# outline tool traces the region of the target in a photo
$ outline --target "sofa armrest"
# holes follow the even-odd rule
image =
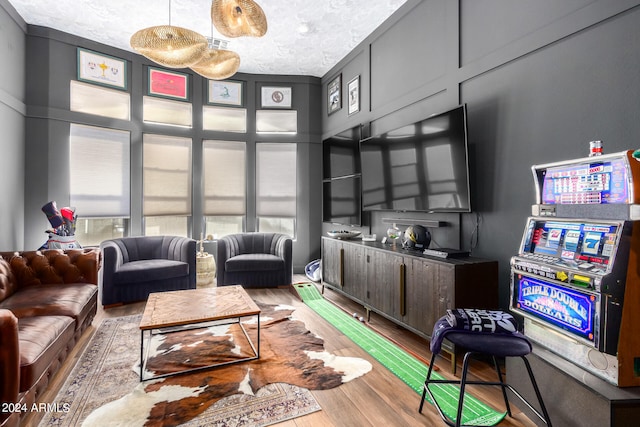
[[[292,239],[286,235],[282,234],[275,237],[277,240],[275,246],[275,255],[276,255],[284,259],[285,263],[285,267],[286,271],[292,273],[293,269],[292,264]]]
[[[217,241],[215,263],[216,261],[216,269],[217,283],[221,284],[225,283],[225,275],[226,271],[225,266],[226,260],[231,257],[231,247],[227,238],[223,237]]]
[[[195,257],[196,249],[196,241],[192,239],[184,237],[172,237],[169,245],[168,252],[168,259],[189,263]]]
[[[174,237],[169,250],[169,258],[173,260],[185,262],[189,265],[189,282],[195,285],[196,281],[196,241],[192,239],[184,237]]]
[[[18,326],[18,320],[11,311],[4,309],[0,309],[0,379],[0,403],[10,404],[11,403],[18,404],[18,400],[20,377],[20,362],[19,349]],[[3,425],[12,414],[10,412],[0,411],[0,425]]]
[[[281,234],[275,236],[276,241],[275,242],[275,251],[274,255],[276,255],[282,258],[290,258],[292,254],[292,241],[290,237]]]
[[[102,265],[100,271],[100,283],[113,283],[113,278],[115,274],[124,263],[124,256],[120,247],[116,242],[109,240],[101,242],[100,247],[102,255]]]

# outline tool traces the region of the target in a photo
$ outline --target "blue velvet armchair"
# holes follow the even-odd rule
[[[292,284],[293,275],[292,262],[292,239],[287,235],[276,233],[263,233],[254,232],[228,235],[218,240],[216,261],[217,271],[217,286],[238,284],[248,288],[255,287],[274,287]]]
[[[99,276],[99,280],[102,302],[103,306],[147,300],[149,293],[174,290],[196,289],[196,241],[188,238],[175,236],[139,236],[121,238],[104,241],[100,246],[103,258]]]

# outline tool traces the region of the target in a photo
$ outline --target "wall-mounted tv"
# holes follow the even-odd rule
[[[466,104],[449,111],[429,117],[423,120],[361,141],[360,152],[362,175],[362,206],[365,211],[385,210],[437,212],[471,212],[469,184],[466,113]]]
[[[358,175],[328,180],[323,182],[323,222],[328,222],[337,224],[362,226],[361,209],[361,177]]]
[[[324,140],[323,143],[323,179],[329,179],[358,174],[360,173],[360,167],[359,144],[361,137],[360,125],[346,130]]]

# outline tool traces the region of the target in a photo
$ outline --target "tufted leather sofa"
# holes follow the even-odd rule
[[[15,426],[30,413],[31,409],[84,331],[91,325],[97,309],[98,275],[100,260],[100,250],[87,248],[83,249],[16,252],[0,252],[0,401],[6,410],[0,412],[0,427]]]
[[[286,235],[277,233],[268,233],[252,232],[227,235],[217,241],[217,286],[239,284],[245,287],[274,287],[292,284],[293,275],[292,262],[292,238]]]

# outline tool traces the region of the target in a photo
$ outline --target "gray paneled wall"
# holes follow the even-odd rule
[[[637,47],[640,39],[640,2],[628,0],[609,1],[497,0],[435,0],[408,1],[404,6],[322,79],[325,98],[327,81],[342,72],[344,82],[359,74],[365,83],[361,87],[362,111],[349,117],[344,109],[324,118],[322,132],[325,138],[359,123],[364,123],[373,135],[413,122],[463,103],[468,105],[469,142],[473,214],[461,215],[461,247],[468,250],[477,239],[472,255],[498,260],[500,264],[500,300],[503,307],[508,305],[510,257],[517,251],[526,218],[534,201],[534,189],[530,165],[586,156],[590,139],[603,139],[605,153],[640,147],[640,51]],[[398,213],[372,213],[370,229],[373,233],[387,228],[380,223],[382,218]],[[473,233],[477,220],[480,226],[477,235]]]
[[[1,131],[0,142],[0,211],[0,250],[9,250],[20,249],[24,243],[24,174],[25,156],[24,143],[25,121],[25,40],[24,31],[26,24],[5,0],[0,0],[0,70],[0,127]]]
[[[69,204],[69,123],[76,123],[120,129],[131,132],[131,210],[130,235],[142,235],[142,136],[145,132],[192,138],[193,144],[193,177],[192,236],[198,238],[203,226],[200,169],[202,156],[201,139],[238,140],[247,142],[247,231],[255,231],[255,145],[260,142],[295,142],[298,146],[297,234],[294,246],[294,269],[302,272],[306,263],[319,256],[321,200],[317,195],[320,183],[321,166],[317,161],[321,154],[320,78],[305,76],[252,75],[238,73],[232,79],[244,82],[244,97],[247,110],[247,134],[235,134],[202,130],[201,108],[206,102],[206,80],[189,70],[179,70],[190,74],[191,100],[194,114],[194,127],[190,129],[147,124],[142,121],[142,98],[146,93],[147,65],[156,66],[141,56],[43,27],[29,26],[26,37],[27,89],[26,147],[27,167],[25,173],[25,207],[24,248],[35,249],[47,239],[43,231],[50,226],[40,209],[48,200],[57,200],[59,207]],[[106,118],[70,111],[69,82],[77,78],[77,46],[127,60],[131,97],[131,121]],[[292,108],[298,111],[298,131],[296,135],[255,134],[255,110],[259,108],[260,88],[264,85],[279,85],[293,87]]]

